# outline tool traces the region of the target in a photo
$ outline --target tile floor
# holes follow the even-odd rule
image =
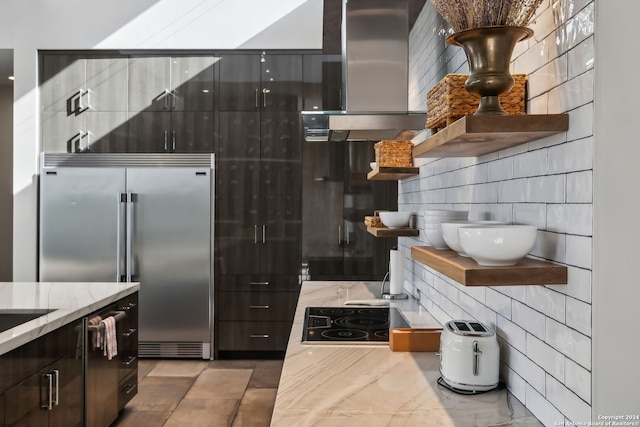
[[[139,380],[138,393],[125,408],[111,427],[182,427],[269,427],[282,365],[282,360],[224,360],[208,361],[172,360],[156,360],[142,359],[139,364]]]

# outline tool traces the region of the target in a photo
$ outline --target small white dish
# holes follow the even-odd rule
[[[384,225],[390,229],[396,229],[406,227],[408,227],[410,218],[412,214],[411,212],[397,211],[386,211],[382,212],[379,212],[380,219]]]
[[[525,225],[515,225],[494,225],[459,227],[458,232],[459,242],[464,252],[476,261],[480,266],[510,266],[515,264],[529,253],[535,244],[537,235],[536,227]]]

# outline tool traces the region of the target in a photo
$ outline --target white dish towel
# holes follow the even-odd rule
[[[110,360],[118,354],[117,351],[116,324],[115,317],[111,316],[102,320],[100,323],[104,325],[104,331],[100,334],[99,339],[100,348],[103,350],[103,354]]]

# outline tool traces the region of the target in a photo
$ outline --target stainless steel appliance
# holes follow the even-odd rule
[[[499,348],[495,332],[487,326],[479,322],[463,320],[453,320],[446,323],[441,333],[440,354],[440,371],[444,385],[452,390],[470,394],[492,390],[499,386]]]
[[[40,215],[39,276],[41,281],[139,281],[141,285],[139,295],[139,355],[143,357],[177,357],[210,358],[212,351],[212,245],[213,163],[211,154],[43,154],[40,181]]]
[[[302,342],[308,344],[329,344],[333,343],[364,344],[389,344],[389,327],[410,327],[397,309],[393,307],[307,307],[305,311],[305,322],[303,326],[303,333]]]

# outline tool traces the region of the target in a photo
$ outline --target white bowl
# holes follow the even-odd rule
[[[442,230],[439,225],[432,227],[425,226],[424,230],[427,241],[435,248],[440,250],[444,250],[449,249],[448,245],[446,243],[443,238]]]
[[[460,245],[465,253],[475,260],[479,265],[488,266],[505,266],[514,265],[531,251],[535,244],[537,231],[536,227],[525,225],[487,225],[483,226],[458,227],[458,236]]]
[[[376,162],[370,162],[370,166],[372,170],[376,168]]]
[[[411,212],[388,211],[386,212],[379,212],[380,220],[381,218],[382,223],[390,229],[396,229],[408,226],[410,218],[412,214]]]
[[[457,252],[462,256],[468,257],[460,245],[458,237],[458,228],[472,226],[480,226],[504,224],[498,221],[452,221],[448,222],[443,222],[440,224],[442,229],[443,238],[449,248]]]

